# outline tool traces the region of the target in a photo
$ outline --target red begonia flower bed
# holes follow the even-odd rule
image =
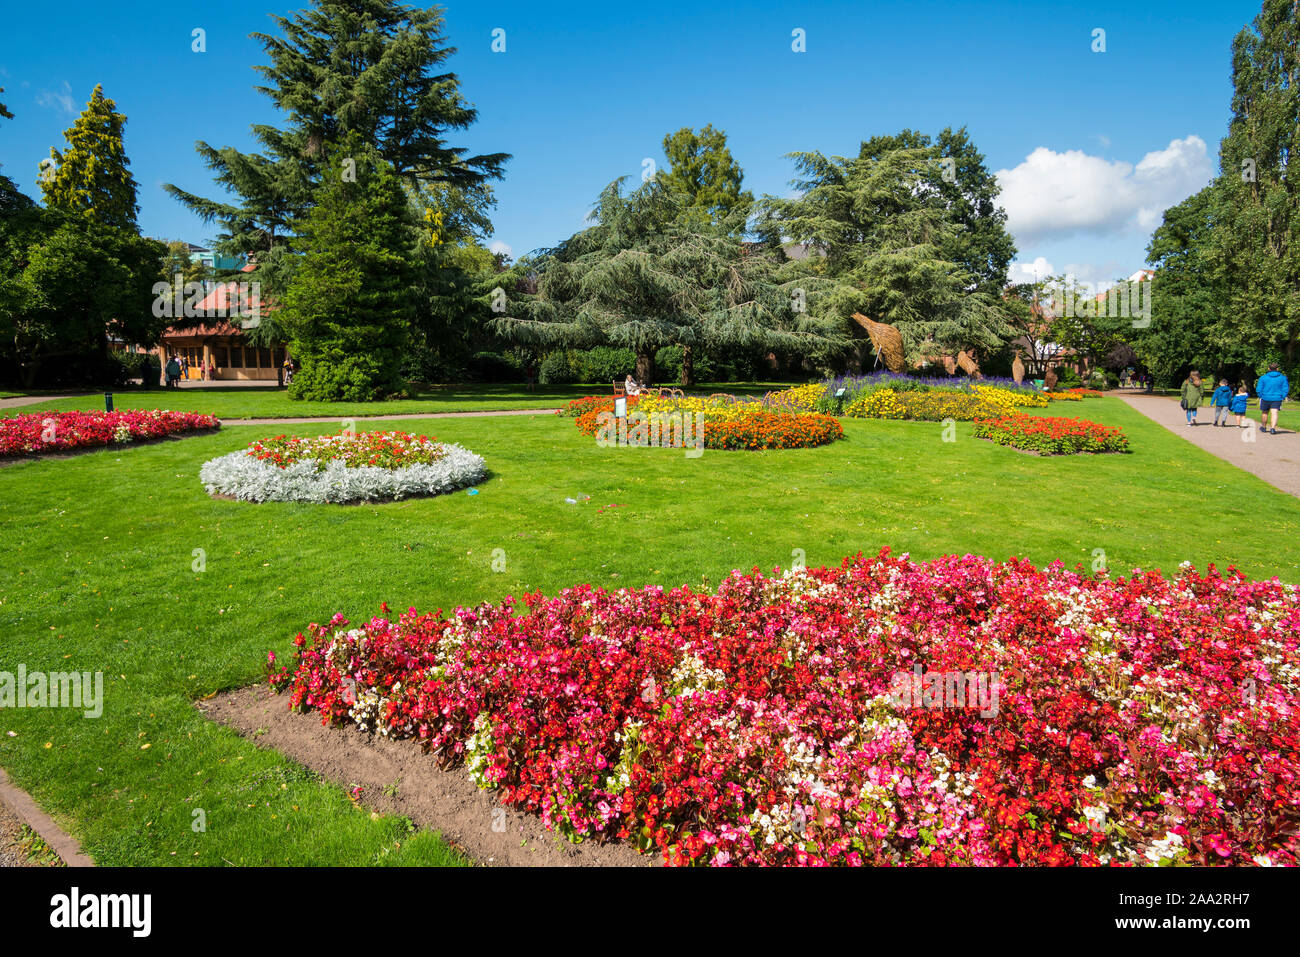
[[[0,457],[36,455],[132,442],[219,428],[218,417],[198,413],[157,410],[126,410],[113,412],[93,411],[44,412],[27,413],[0,419]]]
[[[573,838],[627,840],[676,864],[1295,864],[1300,820],[1300,599],[1294,586],[1185,567],[1169,579],[1154,571],[1111,580],[1016,560],[1000,563],[972,555],[920,563],[885,552],[783,577],[735,572],[711,592],[653,587],[608,592],[588,585],[454,612],[375,618],[356,628],[339,615],[298,635],[293,669],[270,667],[272,687],[291,690],[290,706],[320,713],[323,720],[420,740],[444,767],[458,767],[509,805],[530,809]]]

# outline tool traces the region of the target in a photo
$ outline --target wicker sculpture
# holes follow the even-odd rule
[[[865,329],[877,355],[891,372],[902,373],[905,369],[905,356],[901,334],[895,327],[887,324],[876,322],[861,314],[855,312],[852,317],[861,327]]]
[[[1018,384],[1023,383],[1025,375],[1025,367],[1023,362],[1019,353],[1016,353],[1013,360],[1012,367],[1012,376],[1014,381]]]
[[[970,354],[962,349],[957,356],[956,363],[970,378],[981,379],[982,375],[978,365]]]
[[[1058,376],[1053,368],[1049,368],[1044,375],[1044,390],[1050,392],[1054,391],[1058,381]]]

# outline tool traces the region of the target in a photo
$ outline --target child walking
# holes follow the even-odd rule
[[[1204,386],[1197,370],[1193,369],[1182,383],[1180,390],[1180,405],[1185,412],[1188,426],[1195,426],[1197,422],[1197,411],[1203,399],[1204,393]]]
[[[1230,408],[1232,413],[1235,415],[1237,427],[1243,428],[1248,406],[1249,394],[1246,383],[1243,381],[1238,384],[1236,393],[1232,397]]]
[[[1226,379],[1221,379],[1212,394],[1211,403],[1214,409],[1214,426],[1228,426],[1230,409],[1233,392]]]

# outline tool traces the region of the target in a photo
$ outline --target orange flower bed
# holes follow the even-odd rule
[[[703,416],[703,448],[723,450],[751,450],[805,448],[827,444],[843,437],[843,431],[838,419],[827,414],[770,410],[754,402],[754,409],[737,413],[734,406],[727,410],[724,417],[711,418],[708,412],[701,413],[688,411],[680,413],[689,434],[698,414]],[[575,425],[584,435],[595,436],[604,428],[609,428],[612,422],[613,404],[611,399],[606,408],[603,402],[576,416]],[[634,400],[629,400],[630,411]]]
[[[712,422],[704,421],[704,444],[706,448],[738,450],[805,448],[828,444],[843,437],[842,427],[835,417],[819,413],[805,414],[760,411],[735,420]]]

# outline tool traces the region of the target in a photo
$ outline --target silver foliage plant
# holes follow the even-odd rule
[[[292,501],[324,504],[396,499],[443,494],[481,482],[487,474],[484,458],[458,445],[444,444],[445,455],[433,464],[415,464],[395,469],[370,466],[348,467],[339,460],[329,460],[319,472],[316,460],[304,459],[281,468],[250,456],[246,451],[238,451],[208,461],[201,467],[199,477],[209,494],[220,494],[251,502]]]

